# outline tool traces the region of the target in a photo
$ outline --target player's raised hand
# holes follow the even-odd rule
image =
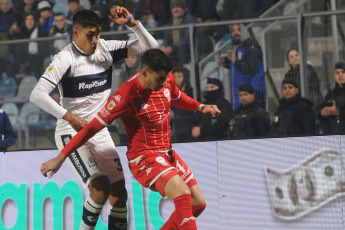
[[[211,117],[217,117],[221,112],[216,105],[204,105],[201,109],[200,111],[203,113],[209,113],[213,116]]]
[[[109,17],[110,19],[118,24],[122,25],[135,26],[136,24],[136,22],[133,17],[126,8],[120,6],[116,6],[112,8],[111,7]]]
[[[57,172],[63,163],[66,158],[66,156],[60,153],[59,154],[57,157],[50,159],[50,160],[43,163],[40,170],[43,176],[47,177],[47,175],[49,179],[51,179],[53,175]]]

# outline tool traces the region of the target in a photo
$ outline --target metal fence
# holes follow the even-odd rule
[[[219,79],[224,83],[225,97],[230,101],[231,95],[229,76],[229,70],[220,64],[219,58],[223,56],[230,42],[229,37],[229,26],[238,23],[246,25],[249,36],[260,44],[262,50],[267,94],[266,109],[271,115],[276,110],[280,96],[281,83],[290,67],[287,60],[287,51],[292,48],[298,49],[300,56],[300,77],[302,96],[312,99],[309,85],[318,84],[323,98],[334,85],[334,78],[333,67],[335,62],[344,60],[344,45],[345,11],[334,11],[300,14],[289,16],[276,16],[272,17],[185,25],[148,29],[158,40],[160,44],[164,43],[163,32],[178,30],[186,34],[186,44],[177,56],[171,56],[178,62],[182,56],[184,60],[181,64],[189,70],[190,76],[190,83],[194,90],[194,98],[202,101],[207,77],[214,77]],[[0,74],[1,80],[13,78],[15,82],[14,91],[0,99],[0,108],[7,103],[14,103],[17,107],[17,111],[5,111],[10,115],[16,117],[13,121],[20,140],[9,150],[30,149],[56,148],[53,138],[54,127],[51,116],[49,122],[43,121],[47,118],[41,110],[23,111],[24,106],[28,101],[29,94],[35,82],[25,83],[24,79],[33,76],[37,81],[49,63],[56,50],[57,43],[69,42],[73,37],[67,36],[22,40],[0,41],[0,55],[1,65]],[[120,32],[106,32],[101,34],[103,39],[131,38],[132,34],[128,31]],[[41,126],[37,125],[33,126],[28,124],[29,117],[22,118],[24,111],[28,116],[35,113],[38,117],[38,124],[46,124]],[[318,77],[319,82],[314,82],[307,79],[309,69],[308,64],[314,68]],[[110,128],[116,144],[126,145],[115,128]],[[120,69],[123,64],[123,60],[114,64],[114,69]],[[35,52],[28,52],[29,46],[39,47]],[[113,79],[117,78],[118,71],[114,71]]]

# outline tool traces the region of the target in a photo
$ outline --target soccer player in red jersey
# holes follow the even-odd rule
[[[145,52],[142,57],[140,71],[124,83],[109,99],[107,103],[98,113],[96,117],[75,135],[56,157],[42,164],[41,171],[44,176],[52,177],[58,170],[68,155],[105,127],[109,125],[117,118],[121,118],[125,126],[128,135],[127,154],[130,169],[134,176],[143,186],[159,192],[163,197],[167,196],[174,200],[175,210],[161,229],[197,229],[195,219],[206,208],[206,203],[191,170],[181,158],[172,150],[170,134],[170,104],[182,109],[197,110],[217,116],[220,112],[216,105],[204,105],[189,97],[178,89],[174,77],[170,72],[172,68],[172,62],[160,49],[152,49]]]

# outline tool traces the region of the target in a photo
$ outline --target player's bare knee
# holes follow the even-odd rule
[[[94,196],[100,197],[102,196],[106,200],[110,193],[110,184],[109,180],[107,176],[101,176],[94,178],[90,183],[89,189],[90,187],[90,193],[96,195]]]

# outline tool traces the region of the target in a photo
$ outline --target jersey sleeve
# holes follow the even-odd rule
[[[98,132],[104,128],[104,127],[95,117],[94,119],[80,130],[68,143],[61,151],[62,154],[66,156],[70,155],[70,154],[84,144],[92,137]]]
[[[198,110],[198,108],[201,104],[201,103],[188,96],[177,87],[176,83],[175,78],[171,72],[169,76],[169,78],[168,76],[171,85],[172,105],[173,105],[180,109],[194,111],[194,110]]]
[[[52,61],[39,80],[32,92],[30,96],[30,101],[45,111],[51,114],[57,118],[57,119],[61,119],[67,111],[67,110],[60,106],[55,100],[51,98],[49,94],[54,90],[60,81],[63,77],[68,75],[71,69],[72,62],[70,54],[68,56],[68,51],[64,51],[54,56]]]
[[[125,83],[111,96],[105,106],[97,113],[96,118],[99,122],[106,126],[110,125],[115,119],[119,118],[128,111],[128,102],[130,102],[132,96],[130,92],[130,87]]]

